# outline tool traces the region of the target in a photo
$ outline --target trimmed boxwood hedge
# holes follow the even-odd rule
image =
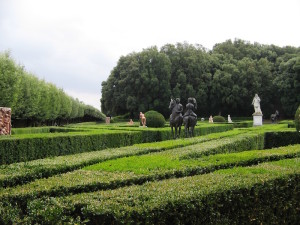
[[[234,128],[243,128],[252,127],[253,125],[253,121],[241,121],[239,122],[234,122],[234,124],[233,122]]]
[[[246,130],[232,130],[232,131],[216,133],[199,137],[190,138],[186,139],[168,140],[160,142],[146,143],[136,144],[132,146],[88,152],[62,156],[48,158],[25,162],[16,163],[8,165],[4,165],[0,166],[0,187],[14,186],[17,185],[27,183],[39,178],[43,178],[71,171],[90,165],[108,160],[135,155],[140,155],[155,152],[159,152],[171,149],[193,145],[205,142],[228,137],[233,137],[239,134],[246,133]]]
[[[149,111],[145,113],[146,121],[146,125],[149,127],[164,127],[166,122],[164,116],[160,113],[156,111]]]
[[[224,122],[225,124],[226,121],[224,117],[222,116],[214,116],[213,119],[214,122]]]
[[[256,155],[249,160],[244,157],[247,153],[243,153],[235,158],[227,160],[227,163],[220,159],[204,164],[210,158],[202,156],[222,153],[229,153],[253,150],[261,147],[261,135],[247,134],[249,135],[241,135],[231,138],[225,138],[202,143],[195,145],[139,156],[124,157],[118,159],[114,159],[94,165],[83,170],[79,170],[46,179],[38,180],[22,186],[0,190],[0,201],[5,196],[15,196],[14,201],[22,201],[29,197],[45,195],[57,196],[59,194],[76,193],[84,191],[95,191],[101,189],[115,188],[131,184],[141,184],[148,181],[165,179],[173,177],[180,177],[206,173],[213,171],[219,168],[227,168],[236,165],[247,165],[255,164],[260,161],[266,161],[271,158],[274,160],[286,157],[295,157],[299,152],[297,148],[291,148],[283,149],[282,152],[276,153],[276,150],[266,151],[266,153]],[[99,166],[104,166],[109,165],[107,170],[97,171]],[[125,169],[113,169],[119,165],[125,165]],[[136,166],[140,167],[137,172],[129,169]],[[151,162],[152,165],[141,165],[144,161]],[[109,173],[110,169],[115,173]],[[201,157],[198,163],[197,158]],[[94,172],[89,172],[95,168]]]
[[[169,128],[153,129],[155,128],[144,129],[134,128],[140,131],[126,131],[124,127],[123,130],[98,130],[87,132],[64,134],[60,133],[56,134],[36,134],[15,136],[0,138],[0,165],[32,160],[56,156],[73,154],[78,153],[118,147],[132,145],[137,143],[154,142],[172,139],[172,135]],[[195,136],[197,136],[217,132],[221,132],[234,129],[232,125],[216,125],[212,126],[195,127]]]
[[[270,148],[284,146],[296,144],[300,143],[300,134],[297,132],[266,132],[265,135],[265,148]]]
[[[27,214],[23,220],[32,223],[48,223],[59,224],[83,221],[90,224],[254,224],[298,224],[300,219],[299,207],[300,191],[300,169],[299,158],[265,163],[250,167],[239,167],[231,169],[221,170],[208,174],[154,182],[111,190],[87,193],[57,198],[48,197],[33,200],[26,205]],[[13,208],[6,207],[7,211]]]

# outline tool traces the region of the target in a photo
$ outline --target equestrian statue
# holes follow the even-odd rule
[[[185,129],[185,137],[193,137],[194,135],[194,127],[196,126],[197,122],[197,116],[194,112],[197,108],[197,103],[195,98],[190,98],[192,97],[188,98],[188,103],[186,106],[186,111],[184,115],[183,116],[183,122]]]
[[[178,98],[176,98],[176,100],[171,98],[170,104],[169,105],[169,109],[171,109],[172,113],[170,116],[170,125],[172,132],[173,138],[175,139],[179,137],[180,136],[181,128],[183,121],[183,115],[182,117],[183,107],[181,103],[180,105],[180,99]],[[173,129],[173,128],[175,128],[175,135]],[[177,132],[178,129],[178,134]]]

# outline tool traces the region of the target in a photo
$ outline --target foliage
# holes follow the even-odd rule
[[[189,96],[195,97],[198,103],[196,114],[204,116],[216,115],[220,112],[224,115],[229,114],[233,116],[250,116],[253,111],[252,100],[256,92],[260,97],[262,110],[266,118],[279,109],[281,117],[292,118],[300,100],[300,48],[290,47],[279,47],[272,45],[262,45],[258,43],[252,44],[246,41],[237,39],[233,41],[229,40],[215,45],[213,49],[209,51],[200,45],[193,45],[186,43],[166,44],[159,50],[155,47],[147,49],[137,53],[132,53],[126,56],[122,56],[106,81],[102,83],[102,91],[101,106],[103,112],[118,115],[130,112],[132,116],[137,115],[140,111],[144,112],[153,109],[160,112],[167,118],[169,114],[167,108],[170,97],[179,97],[184,107]]]
[[[299,106],[295,114],[295,126],[297,131],[300,132],[300,106]]]
[[[292,145],[298,143],[300,143],[300,135],[296,132],[266,132],[265,135],[265,147],[267,148],[283,146],[288,145]]]
[[[167,113],[169,108],[165,107],[169,102],[170,96],[171,95],[169,85],[171,76],[170,75],[171,64],[169,58],[164,54],[160,53],[156,47],[153,47],[142,51],[141,53],[132,53],[126,56],[122,56],[119,60],[117,66],[112,71],[107,81],[102,82],[102,89],[101,108],[104,113],[114,115],[121,115],[129,112],[133,115],[138,115],[139,112],[144,112],[153,109],[162,112]]]
[[[13,188],[7,188],[4,190],[0,191],[0,199],[3,200],[8,198],[20,201],[30,198],[37,195],[50,195],[55,196],[60,193],[65,193],[83,191],[93,191],[105,188],[115,188],[134,183],[139,184],[146,182],[146,181],[159,180],[172,177],[180,177],[208,173],[218,169],[222,169],[240,165],[247,166],[270,160],[276,160],[300,156],[299,145],[277,149],[265,150],[262,152],[258,150],[251,150],[259,148],[255,136],[242,136],[231,139],[230,138],[197,144],[190,147],[181,148],[139,156],[133,156],[110,160],[79,170],[42,180],[38,180],[22,186]],[[191,152],[198,154],[196,159],[195,154],[190,158]],[[253,142],[250,148],[246,142]],[[91,174],[90,170],[99,171]],[[89,179],[85,179],[88,175]]]
[[[159,141],[171,139],[172,135],[169,128],[151,128],[142,130],[137,127],[131,127],[113,128],[109,129],[97,129],[84,131],[78,130],[71,133],[53,133],[51,134],[43,133],[20,135],[15,135],[11,137],[0,137],[0,165],[37,159],[54,156],[65,155],[89,151],[101,150],[101,149],[126,146],[138,143]],[[229,125],[221,125],[196,127],[195,131],[195,135],[199,136],[200,135],[225,131],[233,129],[233,126]]]
[[[164,116],[160,113],[156,111],[149,111],[145,113],[146,121],[146,125],[149,127],[164,127],[165,125],[165,121],[166,123]]]
[[[252,127],[253,125],[253,121],[242,121],[238,122],[234,122],[234,124],[233,122],[234,128],[239,128],[244,127],[244,128],[248,127]]]
[[[213,119],[214,122],[226,122],[225,118],[222,116],[214,116]]]
[[[54,156],[65,155],[83,152],[86,151],[91,151],[103,149],[111,147],[120,147],[142,142],[142,134],[139,132],[130,132],[109,130],[107,131],[99,130],[101,131],[87,132],[58,133],[48,134],[39,133],[41,134],[22,135],[21,137],[13,137],[0,139],[0,164],[6,164],[31,160]]]
[[[36,223],[42,223],[50,217],[58,223],[62,223],[66,217],[77,217],[79,212],[82,218],[87,218],[89,223],[93,224],[100,221],[104,224],[154,224],[158,222],[164,224],[172,224],[176,223],[185,224],[235,224],[250,223],[254,220],[259,223],[285,223],[296,224],[299,220],[298,200],[299,196],[299,158],[263,163],[250,167],[238,167],[230,169],[220,170],[208,174],[186,177],[178,179],[168,179],[157,182],[151,182],[141,185],[134,185],[118,189],[85,193],[57,198],[40,198],[29,202],[29,207],[25,208],[30,216],[26,219],[32,220]]]
[[[95,108],[84,104],[77,99],[74,99],[67,95],[63,90],[58,88],[53,84],[47,83],[43,80],[39,80],[36,76],[26,71],[23,66],[17,65],[13,59],[10,56],[9,51],[4,53],[0,53],[0,89],[1,91],[0,106],[3,106],[12,108],[12,120],[13,124],[19,120],[25,120],[29,122],[28,125],[33,125],[37,123],[54,123],[54,121],[69,120],[73,120],[77,118],[85,119],[102,120],[104,121],[105,115]]]
[[[300,172],[299,161],[299,136],[285,123],[258,127],[244,128],[187,139],[137,144],[137,145],[42,159],[0,166],[0,224],[83,224],[87,223],[128,224],[154,224],[158,223],[187,224],[219,224],[268,223],[287,223],[295,224],[299,219],[299,176]],[[103,138],[100,134],[138,133],[145,138],[156,140],[167,138],[171,128],[156,128],[120,127],[94,123],[86,123],[63,128],[49,128],[59,131],[63,130],[72,132],[72,134],[24,134],[35,131],[22,129],[19,134],[8,137],[1,137],[0,142],[11,139],[18,142],[24,139],[33,138],[68,136],[69,145],[72,141],[72,137],[80,134],[73,131],[79,131],[89,139],[98,134],[99,140]],[[199,133],[207,133],[231,129],[233,125],[223,124],[202,124],[196,127]],[[296,144],[298,145],[273,148],[274,146]],[[268,146],[273,149],[264,149]],[[23,147],[29,152],[29,148]]]
[[[80,168],[89,165],[112,159],[134,155],[146,154],[152,152],[158,152],[185,146],[193,145],[213,140],[236,135],[247,132],[243,130],[233,130],[231,131],[215,133],[203,136],[186,139],[169,140],[165,141],[149,143],[136,144],[132,146],[122,147],[115,149],[107,149],[99,151],[88,152],[48,158],[25,162],[16,163],[8,165],[2,165],[0,168],[0,187],[14,186],[15,185],[29,182],[35,179],[51,176]]]

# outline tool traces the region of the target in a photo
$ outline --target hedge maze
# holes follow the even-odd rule
[[[0,224],[296,224],[300,219],[300,135],[285,124],[238,128],[225,124],[200,124],[196,129],[196,137],[192,138],[171,140],[170,128],[144,128],[120,126],[110,127],[95,125],[72,126],[58,131],[27,132],[23,130],[10,137],[1,137],[0,142],[1,159],[0,174]]]

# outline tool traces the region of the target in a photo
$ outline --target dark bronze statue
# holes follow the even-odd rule
[[[185,129],[185,137],[193,137],[194,135],[194,127],[196,126],[197,122],[197,116],[194,112],[197,108],[197,103],[195,98],[190,98],[192,97],[188,98],[188,103],[186,106],[186,111],[184,115],[183,116],[183,122]]]
[[[177,100],[171,99],[169,106],[169,109],[171,109],[172,113],[170,116],[170,125],[172,132],[173,138],[175,139],[179,137],[180,136],[181,128],[183,120],[183,118],[182,114],[183,108],[182,104],[180,104],[180,99],[178,98],[175,99]],[[174,135],[173,126],[175,129],[175,133]],[[178,128],[178,132],[177,134],[177,130]]]
[[[277,109],[274,114],[271,114],[270,118],[272,122],[273,123],[277,122],[277,121],[279,117],[279,112]]]

